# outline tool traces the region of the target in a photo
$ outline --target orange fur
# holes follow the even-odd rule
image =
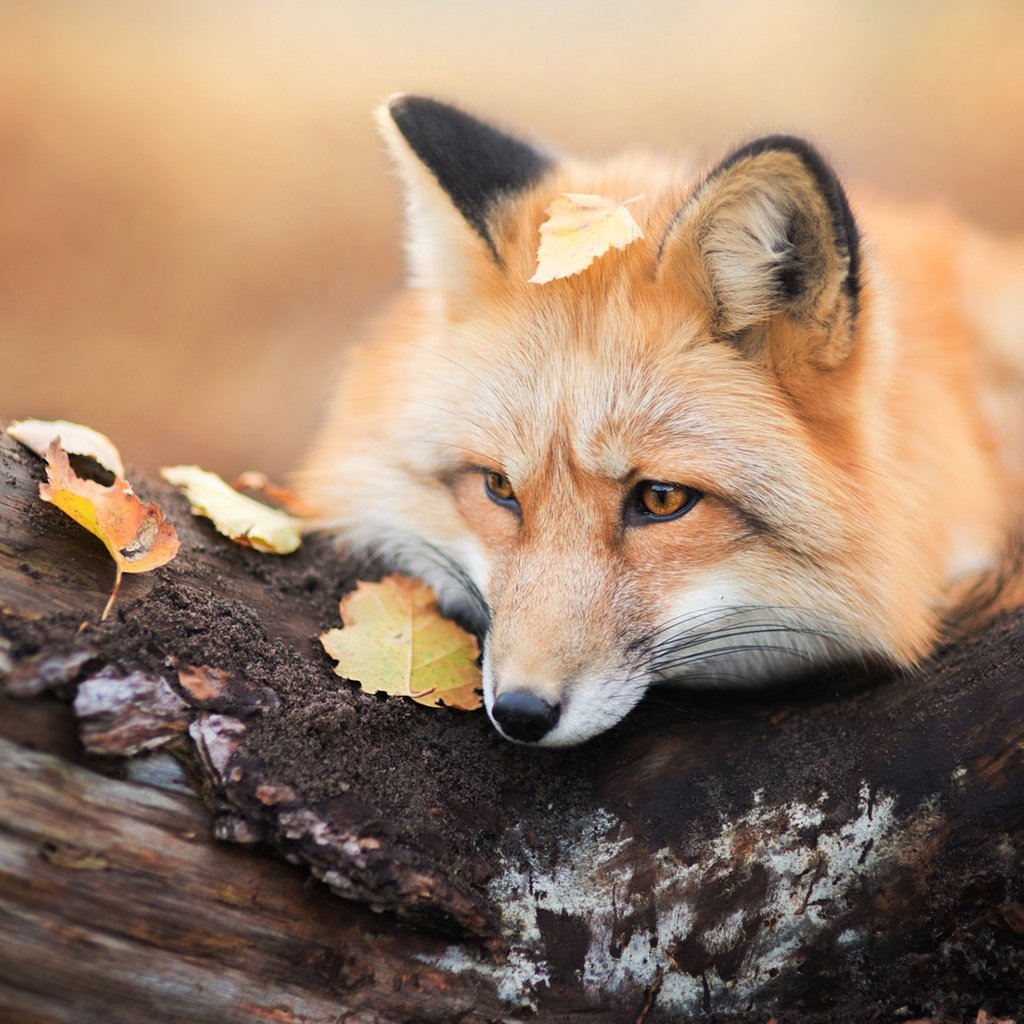
[[[671,675],[701,685],[755,684],[811,666],[866,656],[909,666],[929,653],[964,594],[998,569],[1024,505],[1024,251],[983,239],[941,210],[894,208],[867,198],[851,203],[861,230],[861,284],[857,306],[843,298],[844,251],[831,245],[829,213],[799,160],[783,151],[746,159],[703,181],[669,161],[629,156],[596,164],[566,159],[524,192],[499,199],[487,215],[499,263],[394,131],[387,131],[420,215],[435,208],[420,242],[417,281],[351,360],[326,423],[298,479],[304,497],[319,505],[341,541],[429,579],[450,607],[473,605],[466,590],[479,589],[490,617],[484,664],[488,706],[510,689],[532,693],[562,710],[545,743],[574,743],[606,728],[628,711],[651,682]],[[645,238],[566,279],[532,285],[539,226],[553,196],[567,191],[646,199],[631,207]],[[814,236],[802,253],[805,288],[787,306],[769,274],[746,253],[779,219],[774,202],[805,217],[791,233]],[[704,494],[690,512],[674,521],[632,522],[624,511],[638,481],[674,481]],[[483,482],[487,468],[507,474],[519,500],[519,512],[489,500]]]

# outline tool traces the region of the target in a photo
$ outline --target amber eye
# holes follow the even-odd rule
[[[635,491],[638,512],[642,518],[663,520],[678,517],[689,511],[700,497],[700,492],[685,486],[672,483],[652,481],[643,481]]]
[[[517,504],[515,493],[509,480],[505,475],[497,471],[490,470],[485,472],[484,476],[487,495],[498,504],[507,505],[513,505]]]

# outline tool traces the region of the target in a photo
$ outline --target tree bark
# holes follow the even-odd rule
[[[262,556],[220,539],[164,486],[137,481],[135,489],[161,502],[180,532],[183,552],[164,570],[125,579],[112,620],[96,624],[114,574],[102,545],[36,497],[43,464],[4,437],[0,447],[0,664],[7,672],[0,719],[0,1010],[28,1021],[678,1020],[685,1015],[739,1022],[928,1018],[954,1020],[1020,1012],[1024,996],[1024,771],[1024,615],[1007,615],[910,676],[813,680],[801,688],[739,698],[658,693],[620,727],[575,752],[528,751],[497,740],[481,717],[397,707],[334,682],[315,636],[332,622],[336,600],[368,566],[350,565],[315,538],[287,560]],[[169,751],[186,766],[206,805],[167,768]]]

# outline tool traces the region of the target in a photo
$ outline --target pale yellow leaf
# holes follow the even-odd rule
[[[542,284],[579,273],[612,248],[622,248],[643,237],[643,233],[626,206],[644,197],[636,196],[621,202],[604,196],[572,193],[563,193],[555,198],[547,210],[548,218],[540,227],[541,238],[537,255],[537,268],[530,283]]]
[[[326,631],[319,639],[327,653],[338,662],[336,675],[359,682],[365,692],[407,696],[426,706],[446,706],[462,710],[477,710],[480,706],[481,673],[477,663],[479,652],[476,638],[448,619],[443,618],[432,590],[421,582],[395,574],[375,583],[360,582],[355,590],[341,601],[339,608],[345,628]]]
[[[241,544],[255,548],[266,553],[287,554],[296,550],[301,542],[301,524],[296,518],[235,491],[218,475],[195,466],[182,465],[162,468],[161,474],[165,480],[182,490],[191,504],[193,513],[209,518],[218,532]]]
[[[30,419],[11,423],[6,430],[9,435],[41,457],[46,459],[48,446],[55,440],[59,440],[60,446],[66,453],[90,457],[120,478],[125,476],[125,469],[118,449],[105,435],[84,425],[64,420],[52,421]]]

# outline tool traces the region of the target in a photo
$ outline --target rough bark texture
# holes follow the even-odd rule
[[[35,496],[43,464],[5,439],[0,444],[0,656],[7,696],[0,705],[0,1016],[33,1021],[595,1020],[853,1021],[1017,1015],[1024,1003],[1024,770],[1024,615],[1006,616],[909,677],[810,681],[803,688],[742,699],[658,693],[621,726],[580,749],[554,752],[517,748],[498,739],[482,715],[461,715],[365,695],[333,676],[315,636],[337,620],[337,598],[372,567],[345,564],[319,539],[280,560],[223,541],[166,488],[137,481],[137,490],[161,503],[182,535],[182,554],[162,571],[126,579],[111,620],[97,624],[114,572],[100,544]],[[206,808],[169,768],[168,751],[186,766]]]

